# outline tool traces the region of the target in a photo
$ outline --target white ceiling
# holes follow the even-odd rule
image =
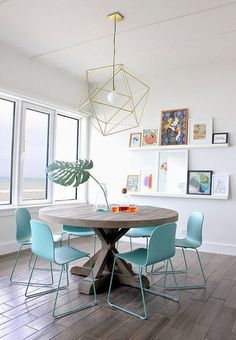
[[[0,0],[0,43],[10,47],[34,61],[45,64],[59,71],[67,72],[82,79],[85,71],[91,68],[112,64],[112,36],[113,28],[112,24],[106,17],[110,12],[119,11],[124,15],[126,20],[118,24],[117,47],[117,63],[123,63],[134,72],[145,78],[156,74],[162,70],[202,63],[235,60],[236,56],[236,1],[224,0]]]

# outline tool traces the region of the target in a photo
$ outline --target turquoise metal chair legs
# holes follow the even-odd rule
[[[196,252],[198,260],[200,267],[203,280],[203,282],[202,284],[198,284],[190,285],[192,284],[186,285],[178,285],[178,289],[180,290],[187,289],[198,289],[205,288],[206,286],[206,278],[203,269],[199,253],[197,249],[194,249]],[[170,290],[174,290],[176,288],[174,287],[169,287],[166,289]],[[185,255],[184,256],[186,267],[187,269],[187,263]],[[184,255],[184,250],[183,253]],[[184,272],[183,270],[182,272]]]
[[[171,295],[158,292],[156,290],[144,288],[142,282],[142,277],[143,267],[139,265],[139,287],[140,289],[143,308],[143,313],[139,314],[120,306],[111,302],[111,293],[113,278],[114,276],[115,264],[117,257],[115,257],[113,264],[112,272],[111,277],[108,294],[107,301],[109,305],[110,306],[123,311],[127,313],[137,317],[143,320],[147,319],[147,312],[145,300],[144,292],[147,292],[173,301],[178,302],[180,298],[176,279],[175,274],[173,270],[173,266],[171,261],[172,260],[167,261],[166,270],[168,266],[169,261],[170,261],[171,269],[172,269],[171,274],[172,274],[174,278],[175,288],[177,291],[176,296],[171,296]],[[164,279],[164,289],[167,289],[166,283],[167,271],[166,271]]]
[[[172,300],[176,302],[179,301],[179,293],[177,285],[176,279],[171,260],[175,253],[175,241],[176,223],[171,223],[164,225],[155,228],[151,234],[150,240],[148,248],[138,248],[132,251],[124,253],[116,253],[113,264],[111,277],[108,294],[107,301],[110,306],[118,309],[128,313],[141,319],[147,319],[147,313],[144,292],[146,292],[164,297],[164,298]],[[124,260],[138,266],[139,270],[139,286],[141,295],[143,310],[142,314],[135,313],[135,312],[123,307],[116,304],[111,301],[111,291],[114,274],[115,266],[117,258]],[[171,273],[174,278],[175,288],[177,292],[176,296],[172,296],[168,294],[160,293],[153,289],[154,285],[153,287],[148,289],[143,287],[142,280],[142,273],[143,269],[150,265],[167,260],[166,269],[164,280],[164,289],[166,289],[166,279],[168,267],[169,262],[171,266]]]
[[[10,276],[10,283],[13,284],[18,285],[16,284],[23,285],[27,285],[28,283],[28,281],[18,281],[14,280],[14,276],[16,267],[23,247],[29,244],[22,244],[19,249],[12,269]],[[50,270],[51,274],[51,282],[47,284],[33,283],[30,284],[33,286],[40,286],[38,287],[45,286],[49,286],[53,284],[54,282],[52,265],[50,262],[50,269],[45,268],[41,268],[39,269],[46,270]],[[29,261],[28,268],[31,269],[31,267],[30,266],[33,258],[33,254],[31,253],[30,259]]]
[[[184,250],[184,248],[182,248],[182,252],[184,260],[185,268],[180,270],[174,270],[175,274],[186,273],[188,271],[188,267],[186,257]],[[166,272],[164,271],[159,270],[161,269],[166,266],[165,265],[161,266],[160,266],[154,270],[154,265],[152,265],[152,268],[150,273],[157,275],[164,275],[162,274]],[[168,270],[168,274],[170,274],[173,272],[169,271]]]
[[[86,256],[89,258],[90,265],[89,267],[91,270],[93,282],[93,286],[94,298],[92,303],[87,304],[83,304],[76,308],[62,313],[56,313],[58,296],[59,296],[59,291],[66,289],[69,285],[68,264],[65,264],[61,265],[61,269],[60,271],[58,284],[56,288],[48,289],[48,290],[30,294],[28,293],[30,285],[31,286],[35,286],[31,282],[32,277],[34,272],[36,263],[38,258],[38,256],[36,256],[30,275],[27,285],[25,293],[25,297],[27,298],[31,298],[40,296],[54,292],[56,292],[53,309],[53,317],[58,318],[62,317],[81,310],[90,307],[94,306],[96,303],[96,292],[93,274],[92,265],[91,261],[90,256]],[[66,285],[62,286],[61,285],[63,273],[63,271],[66,275]],[[49,285],[45,284],[40,286],[49,287],[47,286]]]

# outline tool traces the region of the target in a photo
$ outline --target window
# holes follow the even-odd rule
[[[82,188],[66,187],[54,184],[48,178],[45,170],[47,166],[55,160],[75,161],[80,157],[86,158],[87,154],[87,123],[85,119],[78,118],[78,114],[74,112],[69,112],[61,110],[45,105],[39,105],[33,101],[25,101],[20,97],[8,94],[0,93],[0,201],[1,211],[7,205],[16,207],[22,205],[42,204],[68,200],[77,200],[81,202],[86,201],[86,185]]]
[[[13,147],[14,126],[15,106],[15,102],[1,98],[0,99],[0,151],[1,149],[0,156],[0,204],[11,204],[12,198],[12,169]]]
[[[56,148],[55,159],[58,160],[71,161],[75,161],[78,157],[78,152],[79,130],[79,120],[59,114],[57,115],[56,132]],[[54,197],[55,200],[62,200],[77,199],[77,189],[72,187],[65,187],[55,184]]]
[[[48,142],[49,120],[49,114],[26,108],[24,114],[25,112],[25,126],[23,146],[23,159],[24,157],[22,176],[22,200],[39,200],[47,198],[47,179],[45,169],[48,163]]]

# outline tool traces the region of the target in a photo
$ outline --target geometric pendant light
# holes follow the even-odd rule
[[[123,20],[124,18],[119,12],[108,15],[108,18],[114,22],[113,49],[113,65],[91,69],[86,72],[86,78],[82,92],[81,101],[78,110],[84,115],[88,117],[91,124],[105,136],[108,135],[113,134],[138,127],[140,123],[146,103],[150,88],[129,71],[123,64],[115,64],[116,30],[116,23]]]

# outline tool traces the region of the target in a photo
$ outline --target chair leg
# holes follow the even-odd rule
[[[32,277],[35,269],[36,269],[36,264],[38,257],[36,256],[33,264],[27,285],[25,293],[25,297],[28,298],[44,295],[52,292],[57,290],[54,288],[51,289],[46,291],[37,293],[29,294],[28,295],[29,288],[30,286],[47,287],[52,285],[50,284],[36,284],[31,282]],[[53,279],[53,273],[51,269],[52,281]],[[64,290],[64,287],[63,288]]]
[[[15,260],[11,274],[9,279],[11,284],[27,286],[28,282],[29,281],[18,281],[14,280],[14,276],[15,270],[17,266],[18,261],[20,257],[22,249],[24,245],[25,244],[22,244],[19,249]],[[35,283],[31,283],[32,286],[38,287],[45,286],[45,285],[46,284]],[[28,263],[28,268],[31,269],[31,267],[30,267],[33,257],[33,252],[30,257],[29,264]],[[47,286],[51,286],[53,283],[53,275],[52,277],[52,282],[47,284],[46,285]]]
[[[76,308],[59,314],[56,314],[56,308],[59,291],[63,287],[60,287],[63,271],[66,271],[67,273],[67,282],[69,286],[68,269],[68,264],[66,264],[62,265],[62,267],[59,279],[58,286],[56,290],[56,294],[54,303],[53,312],[53,317],[58,318],[74,313],[81,310],[86,309],[95,305],[96,305],[96,290],[95,286],[94,277],[91,259],[90,256],[88,256],[90,265],[89,266],[91,270],[93,283],[93,287],[94,297],[93,302],[85,304],[83,304]]]
[[[132,238],[130,236],[130,249],[132,252]]]
[[[11,274],[10,275],[10,282],[16,284],[20,284],[25,283],[27,282],[13,281],[13,278],[16,266],[20,256],[20,253],[22,249],[23,245],[21,245],[19,249],[14,263]]]
[[[31,269],[31,264],[33,257],[33,253],[31,253],[30,259],[28,265],[28,269]]]
[[[181,247],[184,260],[185,268],[180,270],[175,270],[175,274],[185,273],[188,272],[188,267],[185,253],[184,248]],[[159,270],[163,268],[163,266],[158,267],[155,271],[153,271],[153,267],[151,272],[156,275],[161,275],[165,273],[165,271],[161,271]],[[170,274],[173,272],[169,271],[168,270],[168,274]]]
[[[198,289],[205,288],[206,286],[206,280],[202,265],[199,254],[197,249],[195,249],[197,256],[201,271],[204,283],[203,284],[189,285],[180,285],[182,286],[177,285],[177,287],[169,287],[165,289],[171,290],[175,290],[176,288],[180,290],[189,289]],[[176,274],[176,271],[175,272]]]
[[[176,278],[174,272],[173,273],[173,268],[171,259],[168,259],[166,265],[166,270],[163,272],[165,273],[164,280],[164,288],[165,290],[169,288],[169,287],[166,286],[166,280],[167,274],[171,273],[174,276],[175,288],[177,291],[176,297],[168,294],[161,293],[153,290],[149,288],[149,289],[144,288],[144,290],[155,295],[157,295],[172,301],[177,302],[179,301],[179,292],[177,286]],[[168,271],[168,266],[170,262],[171,270],[172,271]]]
[[[113,279],[114,275],[115,265],[117,257],[114,258],[114,259],[111,276],[108,293],[107,300],[108,305],[110,306],[118,309],[132,315],[144,320],[145,319],[147,318],[146,307],[144,296],[144,291],[142,283],[142,270],[140,266],[139,268],[139,281],[141,293],[142,300],[144,311],[144,315],[141,315],[133,312],[129,310],[115,304],[111,302],[111,297],[110,299]]]

